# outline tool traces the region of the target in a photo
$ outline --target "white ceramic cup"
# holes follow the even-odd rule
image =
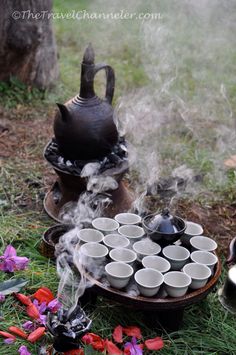
[[[169,262],[169,261],[162,257],[153,255],[155,256],[146,256],[142,259],[142,263],[145,268],[152,268],[162,273],[165,273],[169,271],[171,266]]]
[[[83,243],[91,242],[95,242],[99,243],[102,242],[104,236],[103,233],[97,230],[90,228],[84,228],[86,229],[79,230],[78,235],[79,240]]]
[[[138,224],[140,223],[142,219],[139,215],[132,213],[120,213],[115,216],[115,220],[121,225],[133,225]]]
[[[109,234],[115,231],[119,228],[119,223],[113,219],[111,218],[104,217],[100,217],[95,219],[92,221],[92,226],[96,229],[100,230],[104,234]]]
[[[212,273],[214,272],[214,268],[218,261],[218,259],[216,255],[210,252],[204,251],[198,251],[200,250],[192,252],[190,256],[192,261],[196,263],[203,264],[207,266],[211,269]]]
[[[203,229],[201,225],[190,221],[185,221],[186,227],[186,229],[184,233],[181,237],[180,240],[183,246],[188,247],[188,249],[191,245],[190,246],[190,241],[192,237],[201,235],[203,233]]]
[[[178,271],[169,271],[171,272],[167,272],[164,276],[164,281],[165,289],[167,293],[170,297],[181,297],[185,295],[192,281],[190,276],[182,272]]]
[[[85,256],[94,259],[99,260],[103,260],[108,253],[109,252],[107,247],[99,243],[91,242],[90,242],[82,245],[80,248],[81,253]]]
[[[108,248],[110,250],[114,248],[123,247],[121,248],[126,248],[129,246],[130,242],[127,238],[119,234],[108,234],[103,238],[103,242]]]
[[[150,268],[144,268],[146,269],[141,269],[135,273],[134,278],[138,286],[138,288],[141,294],[146,297],[151,297],[155,295],[158,291],[164,280],[164,278],[162,274],[158,271]]]
[[[212,239],[208,237],[204,236],[196,236],[192,238],[191,237],[190,243],[193,251],[199,250],[211,252],[215,251],[217,248],[217,243]]]
[[[137,256],[137,254],[132,250],[124,248],[115,248],[117,249],[112,249],[109,254],[110,258],[114,261],[125,262],[123,263],[131,264],[136,260]]]
[[[135,225],[124,225],[118,228],[118,232],[122,235],[126,237],[131,241],[129,242],[134,242],[141,239],[144,235],[145,233],[143,228]]]
[[[156,255],[160,253],[161,249],[160,245],[156,243],[151,241],[151,240],[147,238],[144,240],[138,241],[133,244],[133,250],[137,253],[137,257],[139,261],[142,261],[143,257],[147,256],[148,255]]]
[[[191,285],[190,283],[190,288],[194,289],[198,289],[204,287],[206,284],[208,280],[211,275],[211,271],[209,267],[205,265],[196,263],[187,263],[183,268],[183,272],[190,276],[192,280]]]
[[[185,248],[181,246],[174,245],[170,245],[163,248],[162,252],[164,257],[170,262],[172,271],[173,270],[181,270],[183,266],[187,263],[190,255],[190,252]]]
[[[111,286],[118,289],[122,289],[123,288],[128,284],[129,280],[133,273],[133,268],[129,265],[123,262],[110,262],[112,263],[108,263],[105,267],[105,271],[107,276],[107,278]]]

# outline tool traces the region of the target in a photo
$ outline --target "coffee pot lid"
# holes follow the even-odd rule
[[[170,213],[169,209],[168,208],[164,208],[161,212],[161,213],[154,216],[149,223],[148,227],[153,230],[155,230],[164,233],[175,233],[174,224],[174,218]]]

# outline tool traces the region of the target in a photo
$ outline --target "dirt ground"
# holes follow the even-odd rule
[[[48,186],[53,182],[55,178],[53,173],[43,158],[43,148],[52,136],[53,112],[49,111],[46,114],[43,110],[41,117],[39,111],[35,118],[35,108],[31,111],[27,108],[27,116],[24,108],[17,108],[16,110],[6,111],[0,111],[0,168],[6,167],[10,161],[17,161],[19,166],[27,165],[29,168],[33,163],[34,169],[38,169],[42,179],[42,184],[32,181],[28,181],[27,185],[45,192]],[[236,203],[230,204],[224,201],[220,201],[207,206],[203,206],[198,202],[187,201],[185,200],[178,203],[178,213],[185,218],[199,223],[204,226],[204,234],[211,236],[219,243],[220,251],[226,256],[230,240],[236,236]],[[27,207],[31,209],[34,203],[33,196],[26,193],[27,195]],[[157,201],[155,197],[151,197],[150,203],[157,206]],[[37,208],[42,208],[41,204],[43,197],[42,195],[41,201]],[[13,174],[17,175],[20,171],[16,170]]]

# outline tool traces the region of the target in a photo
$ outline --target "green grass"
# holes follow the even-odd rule
[[[153,150],[159,154],[161,165],[166,167],[161,174],[168,175],[172,169],[184,163],[198,173],[204,175],[204,185],[200,187],[212,192],[215,199],[224,199],[226,204],[235,201],[236,176],[234,170],[224,171],[222,160],[234,152],[234,145],[230,146],[228,139],[233,126],[229,116],[229,106],[220,93],[220,83],[224,84],[227,99],[233,114],[236,109],[236,87],[234,78],[236,53],[228,26],[225,27],[227,41],[223,43],[219,23],[219,19],[215,16],[214,21],[198,22],[192,14],[186,16],[187,6],[181,7],[177,1],[138,1],[129,5],[123,1],[115,4],[107,1],[96,1],[54,0],[54,11],[61,12],[86,10],[99,12],[117,11],[122,8],[132,11],[159,12],[163,13],[163,20],[158,25],[168,25],[172,30],[169,37],[156,36],[157,31],[151,32],[152,27],[146,28],[139,21],[113,22],[100,21],[54,20],[54,25],[59,55],[60,77],[56,87],[50,92],[41,92],[36,89],[27,87],[14,78],[8,83],[0,83],[0,104],[13,120],[18,109],[24,108],[19,119],[31,121],[52,111],[56,102],[64,102],[78,93],[80,81],[80,63],[84,49],[89,42],[93,44],[96,54],[96,62],[105,62],[115,68],[116,76],[116,87],[114,103],[122,102],[125,107],[127,96],[133,104],[130,110],[142,107],[143,100],[148,94],[155,103],[154,111],[166,114],[171,119],[157,130],[149,127],[148,136],[141,143],[148,148],[146,156]],[[20,255],[31,258],[29,269],[16,274],[30,280],[24,292],[31,293],[44,284],[56,292],[58,282],[54,264],[42,256],[39,251],[42,234],[47,227],[54,223],[46,217],[42,207],[43,181],[46,164],[38,159],[46,142],[39,138],[36,143],[25,148],[30,159],[19,158],[0,161],[1,166],[0,183],[0,255],[8,243],[12,243]],[[92,331],[104,337],[111,337],[112,331],[117,324],[128,325],[139,325],[142,329],[145,338],[160,335],[165,339],[165,347],[159,354],[196,355],[232,355],[236,354],[235,317],[223,310],[214,291],[207,299],[185,311],[184,324],[180,331],[173,333],[148,328],[144,322],[141,312],[128,311],[103,299],[99,299],[96,307],[91,314],[93,321]],[[24,312],[10,295],[0,309],[4,317],[0,328],[6,330],[9,325],[19,325],[27,318]],[[24,341],[18,341],[15,345],[7,346],[0,343],[0,355],[17,355],[17,349]],[[104,96],[104,76],[97,74],[95,86],[99,96]],[[217,146],[218,137],[221,133],[221,123],[230,129],[222,138],[223,150]],[[176,79],[160,94],[164,81],[176,75]],[[142,117],[136,117],[140,129],[145,128],[146,122]],[[38,182],[40,187],[34,188],[28,186],[27,179]],[[38,345],[30,346],[33,355],[37,355]],[[179,112],[186,114],[188,125],[183,122]],[[11,276],[0,273],[0,281],[10,278]],[[29,206],[23,206],[25,201],[30,201]],[[222,22],[227,11],[222,12]],[[170,63],[169,73],[165,63]],[[183,108],[183,103],[187,108],[187,115]],[[209,10],[204,10],[206,17]],[[214,37],[220,41],[213,41]],[[183,100],[180,104],[179,97]]]
[[[12,108],[19,104],[24,105],[32,105],[40,100],[44,101],[46,93],[39,90],[35,88],[31,88],[21,82],[16,78],[12,77],[8,83],[4,82],[0,82],[0,104],[5,106],[7,108]]]

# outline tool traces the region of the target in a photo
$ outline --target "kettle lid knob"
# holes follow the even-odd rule
[[[91,43],[90,42],[88,46],[85,50],[83,57],[83,59],[82,63],[85,64],[90,65],[94,64],[95,59],[95,55],[94,50]]]

